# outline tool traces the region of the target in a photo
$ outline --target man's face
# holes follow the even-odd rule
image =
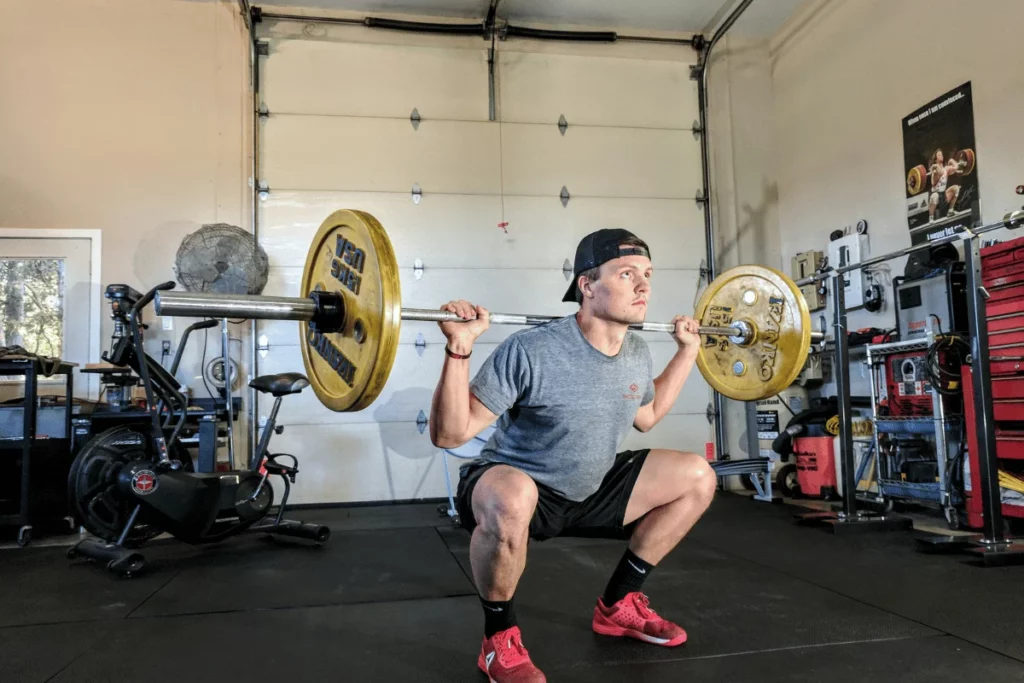
[[[628,255],[604,263],[600,268],[600,276],[598,280],[590,283],[592,309],[598,317],[625,324],[642,323],[645,319],[651,290],[652,264],[648,257],[637,255]]]

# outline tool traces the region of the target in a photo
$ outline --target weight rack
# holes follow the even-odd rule
[[[1004,532],[999,483],[990,362],[988,352],[988,328],[985,313],[988,293],[983,284],[979,235],[1002,228],[1014,229],[1024,225],[1024,209],[1008,214],[1000,221],[911,246],[857,263],[829,270],[797,281],[797,286],[804,286],[831,279],[834,337],[834,361],[837,390],[843,499],[842,510],[838,512],[810,513],[797,516],[803,521],[830,525],[834,532],[893,528],[893,516],[858,510],[853,458],[852,407],[849,386],[849,355],[843,274],[856,271],[938,245],[962,241],[966,266],[968,301],[968,316],[972,364],[972,385],[979,446],[978,456],[985,530],[981,536],[917,538],[925,547],[969,545],[970,550],[980,555],[986,566],[1024,564],[1024,544],[1009,540]]]

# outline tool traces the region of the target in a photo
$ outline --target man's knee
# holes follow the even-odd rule
[[[686,459],[687,479],[691,481],[694,492],[709,503],[714,496],[717,489],[717,475],[706,459],[694,453],[688,453]]]
[[[674,481],[679,497],[695,497],[710,504],[717,488],[717,478],[714,471],[706,459],[697,454],[677,451],[674,460]]]
[[[474,489],[472,502],[475,520],[482,530],[499,538],[502,542],[515,543],[526,537],[537,503],[538,493],[536,485],[529,476],[511,467],[499,466],[490,469],[483,474]]]

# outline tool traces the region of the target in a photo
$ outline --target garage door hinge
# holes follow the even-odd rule
[[[269,42],[264,40],[256,40],[257,54],[260,56],[269,56]]]
[[[419,125],[422,120],[417,108],[414,108],[411,113],[410,118],[414,130],[418,130]]]
[[[422,198],[422,189],[417,183],[413,185],[411,192],[413,202],[417,205],[419,204]]]
[[[414,275],[415,279],[419,280],[423,277],[424,265],[421,259],[417,258],[414,262]]]
[[[571,196],[566,186],[563,186],[560,193],[560,197],[563,207],[567,207]]]
[[[568,123],[564,115],[561,115],[558,124],[558,128],[562,136],[564,136],[568,127]]]
[[[266,104],[261,102],[258,111],[258,116],[261,123],[264,123],[270,114],[269,110]]]
[[[698,206],[698,207],[702,208],[707,203],[707,199],[704,194],[703,189],[698,189],[695,195],[695,200]]]
[[[420,435],[424,433],[428,424],[428,419],[425,413],[421,410],[418,415],[416,421]]]
[[[265,201],[269,195],[271,191],[267,182],[262,180],[258,182],[258,195],[261,200]]]
[[[568,258],[563,262],[562,271],[567,281],[569,281],[572,279],[573,271],[573,265]]]
[[[703,68],[701,64],[695,64],[690,66],[690,79],[696,81],[701,79]]]
[[[709,424],[713,424],[716,416],[716,413],[714,409],[713,404],[709,402],[706,409],[706,416]]]
[[[260,354],[261,358],[265,358],[269,350],[269,341],[266,335],[264,334],[259,337],[258,342],[257,349]]]
[[[694,120],[692,124],[692,128],[693,136],[695,140],[699,140],[702,133],[703,133],[703,129],[700,124],[699,120]]]
[[[422,333],[418,333],[415,344],[417,351],[417,353],[421,358],[423,354],[426,347],[426,341]]]

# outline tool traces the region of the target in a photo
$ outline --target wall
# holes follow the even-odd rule
[[[180,239],[205,223],[224,222],[247,227],[247,155],[248,44],[236,0],[78,0],[74,2],[6,2],[0,5],[0,202],[0,226],[23,228],[91,228],[103,230],[102,284],[127,283],[141,291],[174,277],[172,266]],[[193,341],[181,376],[203,396],[207,394],[198,377],[199,344]],[[159,357],[161,339],[179,335],[180,329],[167,332],[151,327],[147,347]],[[101,348],[108,348],[112,327],[108,308],[104,306]],[[210,354],[218,353],[211,334]]]
[[[901,119],[906,115],[944,92],[972,80],[982,220],[989,224],[1022,204],[1014,189],[1024,182],[1024,137],[1020,130],[1020,112],[1024,104],[1024,74],[1019,67],[1024,51],[1018,32],[1024,17],[1024,4],[1016,0],[991,0],[967,4],[953,0],[833,0],[813,2],[774,37],[772,47],[775,129],[781,251],[779,265],[787,266],[791,254],[810,248],[826,249],[829,233],[864,218],[870,222],[870,253],[879,255],[911,244],[906,219]],[[895,317],[889,300],[878,315],[861,310],[850,313],[850,328],[892,326]],[[905,259],[891,262],[893,275],[902,275]],[[993,236],[1006,239],[1001,230]]]
[[[26,228],[98,228],[103,232],[102,283],[124,282],[141,291],[174,277],[172,266],[180,239],[205,223],[224,222],[247,226],[246,171],[243,130],[247,85],[247,43],[236,3],[223,0],[139,2],[135,0],[84,0],[72,3],[8,2],[0,8],[0,149],[0,226]],[[113,327],[108,318],[102,329],[105,349]],[[159,351],[158,330],[150,336]]]

